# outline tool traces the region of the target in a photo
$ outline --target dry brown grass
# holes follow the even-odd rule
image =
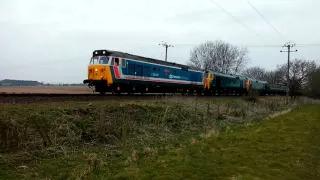
[[[47,93],[66,94],[88,94],[92,93],[92,91],[89,87],[85,86],[9,86],[1,87],[0,85],[0,93],[5,93],[9,94],[13,93],[18,94],[39,93]]]
[[[0,179],[2,174],[11,175],[6,168],[15,172],[25,166],[29,168],[28,178],[16,178],[20,179],[35,179],[29,177],[30,174],[39,176],[54,179],[94,179],[96,174],[115,170],[114,166],[119,166],[131,172],[136,172],[136,167],[142,159],[152,161],[157,157],[169,153],[179,154],[183,146],[183,141],[195,147],[202,146],[198,136],[207,140],[224,133],[231,134],[238,128],[253,126],[254,122],[263,120],[269,115],[290,108],[294,111],[304,104],[317,103],[311,99],[300,98],[286,106],[284,97],[264,97],[255,102],[244,100],[240,98],[196,98],[174,97],[172,98],[157,99],[150,101],[112,101],[81,103],[61,103],[30,105],[10,105],[1,107],[0,116]],[[209,152],[227,151],[227,149],[212,147]],[[234,138],[228,141],[236,142],[240,139]],[[50,165],[42,165],[46,162],[50,162]],[[18,171],[24,174],[28,171]],[[242,126],[234,126],[238,123]],[[159,166],[165,166],[164,162]]]

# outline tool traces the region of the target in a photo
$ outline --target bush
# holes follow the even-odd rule
[[[258,102],[259,98],[256,96],[247,96],[242,99],[245,101],[247,101],[255,103]]]

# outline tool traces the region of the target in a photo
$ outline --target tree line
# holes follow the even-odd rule
[[[7,79],[3,79],[5,80],[0,80],[0,86],[85,86],[85,84],[81,83],[57,83],[59,84],[45,83],[36,81],[24,80],[19,80]]]
[[[287,63],[277,65],[277,68],[273,70],[267,70],[262,67],[247,67],[250,60],[248,54],[248,50],[246,47],[236,46],[223,41],[207,41],[193,48],[190,53],[190,57],[188,65],[200,70],[211,70],[224,73],[228,73],[241,75],[259,80],[266,81],[272,85],[278,85],[287,86]],[[320,68],[314,60],[298,59],[294,59],[290,61],[289,68],[289,91],[291,95],[296,94],[302,94],[315,97],[320,97]]]

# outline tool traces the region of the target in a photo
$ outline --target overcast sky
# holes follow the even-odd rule
[[[188,60],[190,51],[194,46],[207,40],[221,40],[238,45],[249,45],[250,66],[259,66],[269,69],[274,69],[277,64],[286,62],[287,53],[280,53],[281,47],[288,39],[298,44],[320,43],[320,23],[318,19],[320,15],[320,0],[254,0],[250,1],[263,15],[285,38],[277,34],[254,10],[246,0],[213,0],[264,39],[262,39],[240,24],[209,0],[163,0],[159,1],[147,0],[44,0],[0,0],[0,78],[24,79],[48,82],[80,83],[87,78],[87,65],[94,49],[106,49],[122,51],[153,58],[164,59],[164,48],[159,46],[159,42],[166,41],[176,46],[168,51],[168,61],[185,64]],[[315,60],[320,64],[320,46],[297,47],[298,53],[292,53],[292,58],[302,58]],[[261,45],[279,45],[279,47],[251,47]]]

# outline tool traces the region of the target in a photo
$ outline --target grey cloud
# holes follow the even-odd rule
[[[221,40],[240,45],[254,45],[279,44],[279,48],[249,48],[251,60],[250,66],[259,66],[271,69],[286,61],[286,53],[280,53],[280,46],[286,42],[272,30],[244,0],[214,0],[266,40],[262,40],[237,22],[208,0],[200,1],[191,0],[159,1],[141,0],[131,1],[127,0],[109,1],[96,0],[92,1],[76,0],[65,1],[59,0],[44,1],[40,0],[5,0],[0,2],[0,78],[33,79],[48,82],[81,82],[86,76],[87,65],[93,49],[112,49],[164,60],[164,48],[157,44],[163,40],[173,44],[181,44],[169,49],[168,60],[180,63],[186,63],[192,47],[206,40]],[[262,14],[282,33],[298,43],[320,43],[320,37],[317,33],[320,29],[320,25],[314,19],[319,16],[318,8],[320,4],[318,1],[307,0],[303,1],[287,1],[253,0],[251,1]],[[299,52],[293,54],[292,58],[298,57],[319,60],[318,47],[311,47],[299,48]]]

